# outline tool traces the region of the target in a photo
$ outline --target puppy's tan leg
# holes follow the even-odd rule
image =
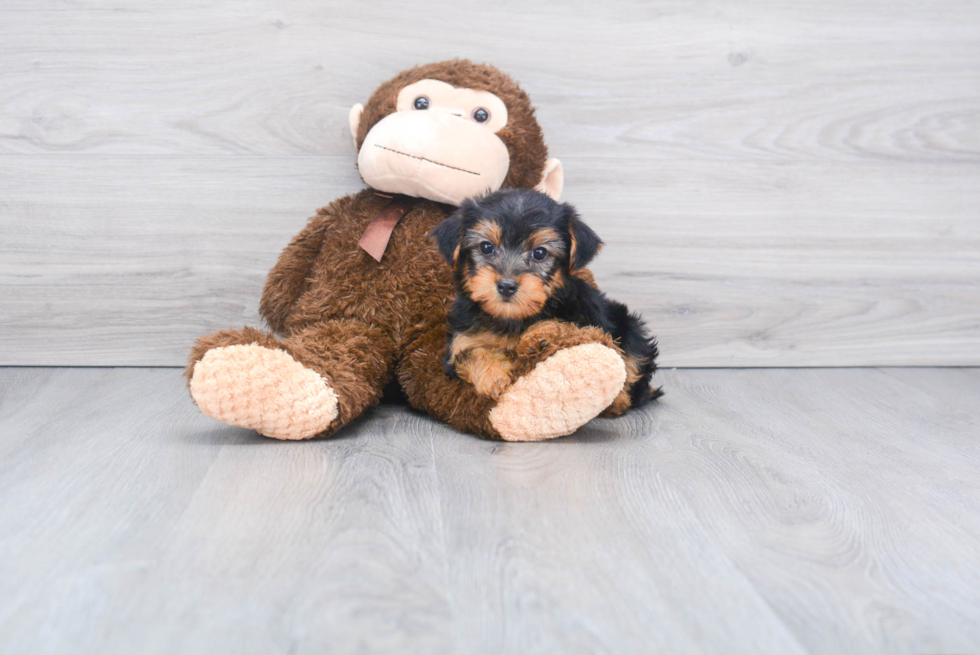
[[[516,337],[510,337],[489,332],[469,332],[455,335],[450,348],[450,362],[455,368],[457,375],[462,379],[472,384],[477,393],[496,399],[513,383],[514,379],[511,374],[516,358],[515,347],[517,343]]]
[[[496,399],[514,382],[510,372],[513,367],[511,359],[506,352],[498,349],[476,348],[459,353],[455,363],[456,371],[459,376],[473,385],[477,393]]]
[[[635,383],[640,379],[639,368],[639,363],[634,357],[624,354],[623,357],[626,367],[626,379],[623,387],[620,392],[609,406],[603,412],[600,416],[607,417],[617,417],[622,415],[631,408],[632,404],[630,394],[630,390]]]

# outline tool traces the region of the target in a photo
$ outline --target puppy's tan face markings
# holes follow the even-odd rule
[[[483,219],[465,232],[462,246],[469,254],[470,265],[466,273],[463,286],[470,298],[479,304],[484,311],[498,318],[519,319],[531,317],[541,311],[554,290],[561,288],[564,283],[559,265],[566,249],[560,234],[552,228],[539,228],[521,239],[519,235],[506,235],[502,227],[492,220]],[[512,282],[517,285],[516,291],[506,295],[501,294],[499,285],[500,281]]]
[[[505,319],[521,319],[530,317],[541,311],[549,296],[548,290],[541,278],[526,273],[514,278],[518,285],[518,291],[508,298],[503,298],[498,291],[497,284],[503,277],[489,265],[478,268],[475,274],[465,279],[463,285],[470,298],[479,304],[484,311],[493,316]]]
[[[488,242],[496,248],[500,248],[502,237],[502,228],[496,223],[489,220],[482,220],[467,231],[463,242],[463,246],[469,249],[473,249],[480,250],[480,246],[484,241]]]
[[[557,269],[545,285],[545,289],[549,297],[553,291],[560,289],[564,286],[565,283],[564,276],[561,269]]]
[[[538,247],[544,247],[550,251],[556,256],[560,256],[564,254],[565,248],[560,236],[556,231],[550,228],[542,228],[532,233],[525,241],[525,246],[526,250],[531,251]]]
[[[575,275],[576,271],[574,264],[578,248],[578,244],[573,230],[570,234],[570,248],[569,252],[570,272]],[[603,245],[600,243],[596,249],[596,254],[602,249]]]

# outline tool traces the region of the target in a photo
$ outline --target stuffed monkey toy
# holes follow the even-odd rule
[[[295,440],[332,435],[379,401],[386,383],[397,380],[411,405],[465,432],[511,441],[535,441],[569,434],[599,414],[617,415],[629,408],[623,393],[630,383],[622,352],[606,333],[569,324],[520,345],[524,374],[497,400],[477,393],[469,383],[448,377],[441,362],[448,336],[447,315],[454,297],[452,271],[427,235],[465,199],[504,187],[535,188],[557,199],[564,183],[560,161],[550,159],[528,95],[510,78],[491,66],[456,60],[415,67],[380,85],[365,106],[355,104],[349,116],[360,175],[370,188],[336,200],[318,212],[282,253],[268,277],[259,310],[274,334],[248,327],[224,330],[198,338],[185,373],[192,397],[203,413],[224,423],[249,428],[268,437]]]

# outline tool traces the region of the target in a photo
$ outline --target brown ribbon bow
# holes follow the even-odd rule
[[[382,207],[368,225],[359,241],[359,246],[380,263],[385,252],[392,233],[397,224],[415,205],[420,199],[402,195],[392,197],[390,202]]]

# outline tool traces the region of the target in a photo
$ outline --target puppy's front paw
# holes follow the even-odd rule
[[[487,368],[482,370],[470,380],[476,390],[479,394],[487,396],[495,400],[499,398],[511,385],[513,381],[509,373],[499,368]]]

